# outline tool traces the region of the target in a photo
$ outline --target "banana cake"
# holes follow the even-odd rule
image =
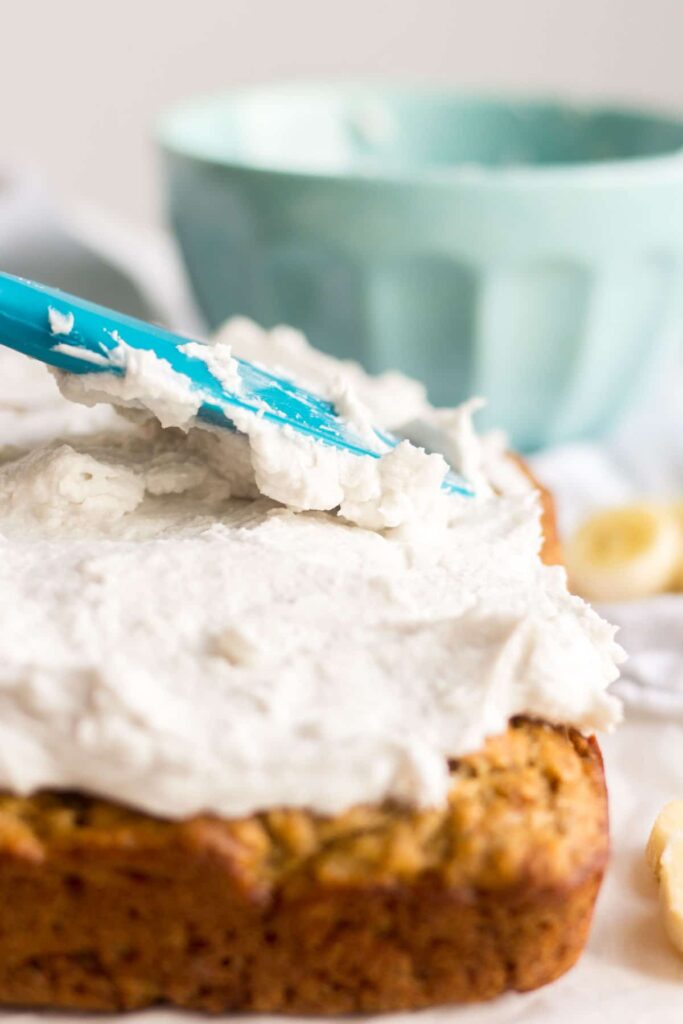
[[[335,1014],[407,1009],[478,1000],[544,985],[568,969],[583,949],[608,853],[607,794],[595,731],[616,725],[621,709],[608,690],[622,656],[611,627],[567,589],[551,502],[496,435],[478,436],[471,422],[476,402],[450,410],[433,410],[419,385],[392,373],[376,379],[312,350],[296,332],[236,321],[213,342],[206,363],[227,372],[234,353],[273,366],[332,401],[360,433],[392,429],[405,439],[367,467],[355,456],[340,462],[254,420],[232,435],[198,426],[186,386],[160,365],[141,364],[121,343],[125,377],[111,385],[99,374],[58,382],[14,355],[0,368],[0,427],[9,445],[0,452],[0,604],[0,1004],[114,1012],[165,1003],[196,1010]],[[471,485],[474,496],[446,495],[439,485],[449,465]]]

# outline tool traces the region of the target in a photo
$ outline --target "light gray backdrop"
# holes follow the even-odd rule
[[[122,215],[147,223],[158,216],[156,173],[149,129],[158,110],[182,97],[244,82],[280,77],[327,75],[384,75],[454,82],[470,88],[481,86],[616,97],[683,108],[683,0],[115,0],[0,0],[0,162],[37,165],[65,199],[91,199]]]

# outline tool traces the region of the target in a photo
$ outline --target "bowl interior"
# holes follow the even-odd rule
[[[596,163],[661,157],[683,149],[683,121],[639,111],[576,106],[550,101],[514,101],[467,97],[438,90],[357,86],[294,85],[259,87],[184,105],[167,116],[161,128],[165,144],[193,155],[225,163],[247,165],[276,170],[340,174],[405,173],[470,165],[495,168]]]

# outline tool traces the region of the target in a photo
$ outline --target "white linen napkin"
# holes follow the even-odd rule
[[[683,367],[680,357],[674,354],[667,371],[651,390],[648,399],[603,443],[565,445],[538,455],[532,461],[534,471],[556,496],[561,532],[566,536],[590,513],[601,507],[646,499],[662,500],[683,499]],[[618,639],[630,656],[614,689],[626,702],[647,712],[683,718],[683,594],[668,594],[643,600],[598,606],[598,611],[620,628]]]

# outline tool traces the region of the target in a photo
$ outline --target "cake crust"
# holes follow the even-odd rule
[[[26,798],[0,794],[0,1004],[109,1012],[163,1003],[212,1012],[243,1011],[334,1014],[408,1009],[491,998],[507,990],[526,991],[553,980],[573,964],[583,948],[608,853],[607,797],[598,743],[570,729],[520,718],[481,750],[451,763],[452,786],[446,808],[421,812],[394,805],[356,807],[331,819],[300,810],[274,810],[236,821],[203,816],[180,822],[166,821],[82,794],[42,793]],[[544,496],[545,561],[560,560],[549,495]]]
[[[97,1010],[133,1009],[163,1002],[210,1011],[242,1010],[317,1013],[393,1010],[490,998],[508,989],[527,990],[552,980],[574,963],[584,943],[607,855],[607,823],[604,778],[598,745],[575,732],[522,719],[475,754],[452,764],[453,786],[447,808],[421,813],[394,806],[360,807],[328,820],[302,811],[274,811],[231,822],[203,816],[184,822],[165,822],[102,801],[61,794],[0,798],[0,1000],[6,1004]]]

